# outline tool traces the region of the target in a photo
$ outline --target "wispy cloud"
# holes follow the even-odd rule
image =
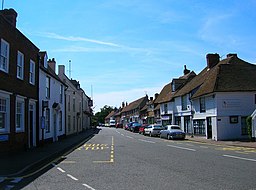
[[[114,47],[122,47],[119,45],[114,43],[108,42],[92,39],[82,37],[68,36],[64,36],[54,33],[41,33],[40,36],[41,36],[53,39],[69,41],[80,42],[88,42],[96,44],[109,46]]]

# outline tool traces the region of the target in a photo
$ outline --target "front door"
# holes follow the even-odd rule
[[[207,122],[207,139],[211,139],[212,137],[212,124],[211,117],[208,117],[206,118]]]
[[[35,121],[35,104],[30,104],[29,107],[29,129],[28,136],[29,134],[28,140],[29,148],[36,146],[36,136]]]

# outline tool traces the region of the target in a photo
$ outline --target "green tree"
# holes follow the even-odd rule
[[[110,112],[114,110],[113,107],[105,105],[104,107],[100,109],[100,112],[98,112],[94,115],[93,119],[94,125],[97,125],[99,123],[105,123],[105,118]]]
[[[248,134],[250,141],[252,138],[252,117],[250,116],[249,115],[246,119],[247,128]]]

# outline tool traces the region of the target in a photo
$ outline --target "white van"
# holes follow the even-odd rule
[[[111,127],[115,127],[115,120],[110,120],[110,124],[109,122],[110,126]]]

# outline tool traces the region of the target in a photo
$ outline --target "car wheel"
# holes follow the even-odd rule
[[[167,136],[168,141],[169,140],[171,139],[169,133]]]
[[[159,138],[162,138],[162,136],[160,132]]]
[[[150,137],[152,137],[151,131],[149,134]]]

